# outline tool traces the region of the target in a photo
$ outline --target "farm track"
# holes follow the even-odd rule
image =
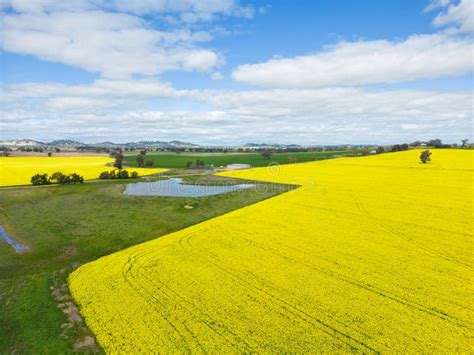
[[[472,152],[444,151],[436,152],[440,166],[428,171],[429,166],[413,165],[417,152],[409,152],[357,159],[345,159],[285,166],[272,175],[264,168],[222,174],[227,176],[270,182],[301,184],[300,188],[171,234],[164,238],[139,245],[84,265],[70,276],[70,288],[89,325],[104,348],[110,351],[149,351],[153,349],[168,352],[261,352],[312,351],[377,353],[382,352],[465,352],[470,349],[474,312],[471,302],[473,290],[468,287],[474,269],[468,253],[473,234],[468,222],[472,215],[472,206],[466,196],[472,196]],[[394,174],[398,174],[392,184],[385,185]],[[419,193],[418,184],[424,186],[423,194]]]

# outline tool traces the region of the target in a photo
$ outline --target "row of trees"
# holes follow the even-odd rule
[[[31,177],[31,181],[32,185],[40,185],[61,184],[75,184],[84,182],[84,178],[78,174],[74,173],[67,175],[60,172],[56,172],[49,176],[46,174],[36,174]]]
[[[137,178],[139,174],[135,171],[134,171],[130,173],[126,170],[120,170],[116,172],[117,171],[113,170],[111,171],[104,171],[100,173],[99,178],[100,179],[120,179]]]

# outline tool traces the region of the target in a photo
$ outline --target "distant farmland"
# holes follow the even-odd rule
[[[272,163],[287,164],[291,161],[297,163],[325,159],[337,155],[347,155],[353,153],[350,151],[335,151],[331,152],[308,152],[286,153],[276,153],[269,159],[264,158],[258,153],[248,153],[236,154],[230,153],[226,154],[218,153],[213,154],[209,153],[201,153],[190,154],[184,153],[180,154],[172,153],[160,153],[150,152],[146,154],[146,159],[154,159],[154,167],[165,168],[185,168],[188,161],[194,162],[198,159],[203,160],[205,164],[212,164],[216,167],[223,166],[234,163],[239,164],[249,164],[253,167],[259,167],[266,166]],[[128,166],[137,166],[136,159],[136,155],[127,155],[124,160],[124,164]]]
[[[232,177],[301,185],[300,188],[108,256],[82,266],[70,275],[70,288],[89,326],[107,352],[327,352],[450,353],[471,351],[474,314],[472,308],[472,279],[473,151],[435,150],[430,163],[421,165],[418,158],[420,152],[415,150],[360,158],[346,158],[282,166],[275,169],[259,168],[223,174]]]

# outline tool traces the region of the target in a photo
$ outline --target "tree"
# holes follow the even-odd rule
[[[50,157],[52,156],[52,152],[48,152],[47,154],[49,158]]]
[[[377,146],[376,153],[377,154],[385,153],[383,152],[385,151],[383,146],[379,146],[378,148]]]
[[[81,176],[75,173],[73,173],[68,176],[70,184],[71,183],[82,183],[84,182],[84,178]]]
[[[127,170],[122,170],[118,172],[118,178],[121,179],[127,179],[129,178],[129,174]]]
[[[443,146],[441,139],[433,139],[429,141],[428,141],[427,145],[430,146],[432,146],[436,148],[442,148]]]
[[[51,183],[48,178],[48,174],[37,174],[33,176],[32,175],[31,181],[32,185],[46,185],[51,184]]]
[[[425,150],[420,154],[420,158],[421,162],[425,164],[426,163],[429,161],[431,161],[431,159],[430,157],[432,153],[431,154],[430,150]]]
[[[99,178],[100,179],[109,179],[110,177],[110,175],[108,171],[104,171],[100,173]]]
[[[146,159],[148,160],[145,160],[144,165],[145,163],[145,167],[152,167],[154,164],[154,160],[150,159]]]
[[[145,156],[145,155],[141,153],[137,156],[136,160],[138,167],[142,167],[144,166]]]
[[[193,166],[193,162],[191,161],[187,161],[186,166],[187,169],[191,169]]]
[[[266,159],[270,159],[271,158],[273,154],[273,150],[269,149],[265,149],[261,151],[261,156]]]
[[[123,161],[124,157],[122,153],[120,152],[119,152],[115,154],[115,162],[113,166],[117,168],[118,169],[122,169],[123,167]]]
[[[469,139],[464,139],[462,140],[462,144],[461,148],[466,148],[467,147],[467,143]]]

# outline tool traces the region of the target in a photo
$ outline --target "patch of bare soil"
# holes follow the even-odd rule
[[[100,351],[99,348],[90,332],[86,326],[81,316],[78,308],[73,301],[66,284],[62,283],[63,284],[52,286],[50,287],[51,293],[59,308],[67,317],[67,322],[61,325],[61,337],[68,338],[72,338],[74,345],[74,350],[77,351],[93,352],[95,353]]]

